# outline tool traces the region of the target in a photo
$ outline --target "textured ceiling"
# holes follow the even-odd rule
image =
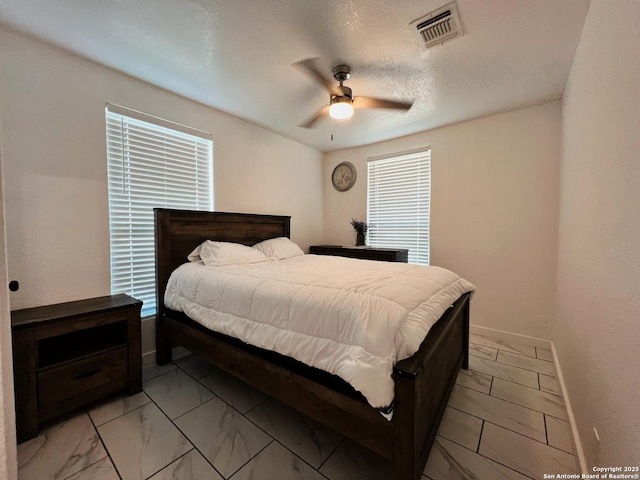
[[[502,111],[544,102],[562,96],[588,7],[588,0],[456,0],[465,36],[426,50],[408,24],[448,2],[445,0],[1,0],[0,21],[42,39],[153,84],[247,120],[322,151],[328,151],[372,143]],[[299,124],[328,102],[328,94],[292,64],[315,56],[329,78],[334,65],[344,62],[352,67],[352,78],[345,83],[357,95],[416,101],[407,113],[388,110],[357,110],[351,119],[333,122],[334,138],[331,142],[332,121],[326,117],[313,129],[300,128]]]

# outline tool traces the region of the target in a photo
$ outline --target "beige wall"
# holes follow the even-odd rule
[[[640,391],[640,203],[640,33],[640,2],[633,0],[618,0],[613,11],[608,0],[592,0],[563,101],[563,158],[561,170],[561,187],[557,305],[553,335],[587,460],[589,466],[637,466],[640,461],[640,417],[638,406]],[[595,426],[602,441],[597,445],[593,430]]]
[[[366,219],[366,157],[375,156],[430,146],[432,162],[431,231],[431,263],[451,269],[474,283],[479,288],[472,304],[472,324],[523,334],[548,338],[547,326],[553,304],[557,240],[558,178],[561,145],[560,140],[561,113],[559,101],[547,104],[483,118],[372,145],[327,154],[324,161],[325,229],[324,242],[334,244],[353,244],[355,240],[349,221],[354,217]],[[342,161],[351,161],[359,171],[356,183],[348,192],[338,192],[331,186],[330,177],[333,167]]]
[[[9,277],[20,281],[20,292],[11,293],[10,302],[13,309],[110,294],[108,207],[104,111],[106,101],[213,133],[214,143],[215,206],[216,210],[292,215],[292,238],[304,248],[321,238],[323,193],[321,186],[322,156],[320,152],[223,113],[193,102],[15,32],[5,29],[0,31],[2,81],[0,85],[0,104],[2,119],[8,261]],[[153,348],[152,331],[143,330],[144,351]]]

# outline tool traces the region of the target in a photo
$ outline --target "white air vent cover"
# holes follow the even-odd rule
[[[424,42],[426,48],[433,46],[463,35],[462,27],[455,2],[452,2],[410,23],[411,26],[419,37],[421,42]]]

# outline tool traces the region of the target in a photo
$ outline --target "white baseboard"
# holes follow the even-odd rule
[[[143,367],[157,363],[156,362],[156,350],[147,352],[142,355],[142,365]],[[172,348],[172,359],[175,360],[190,354],[190,351],[180,346]]]
[[[549,350],[551,341],[535,337],[518,334],[490,328],[473,325],[470,325],[470,332],[480,335],[496,339],[503,340],[512,341],[519,344],[542,348]]]
[[[550,341],[551,345],[551,350],[556,368],[557,376],[565,403],[571,428],[575,451],[579,461],[581,473],[585,474],[592,473],[587,470],[586,460],[580,438],[578,432],[574,414],[573,413],[570,400],[561,367],[555,347],[554,343]]]
[[[148,352],[143,354],[142,357],[142,365],[143,369],[146,366],[151,365],[156,363],[156,358],[155,351],[151,351],[153,352]]]

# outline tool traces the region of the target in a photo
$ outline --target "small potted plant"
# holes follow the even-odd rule
[[[365,239],[369,226],[365,222],[357,220],[355,218],[351,220],[351,224],[354,229],[356,233],[356,246],[365,246]]]

